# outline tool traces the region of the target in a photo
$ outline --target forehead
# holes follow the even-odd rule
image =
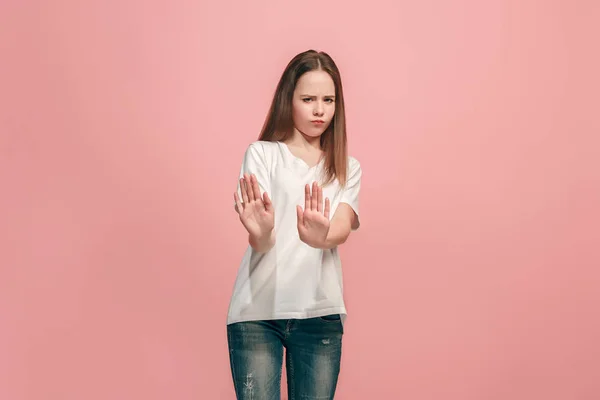
[[[295,91],[299,93],[308,94],[335,95],[335,85],[330,75],[324,71],[317,70],[313,71],[310,71],[302,75],[299,79],[296,85]]]

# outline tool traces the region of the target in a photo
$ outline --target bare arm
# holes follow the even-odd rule
[[[325,249],[331,249],[341,244],[345,243],[351,232],[353,226],[355,226],[356,218],[356,214],[350,205],[346,203],[340,203],[331,221],[330,227],[325,241],[320,248]]]

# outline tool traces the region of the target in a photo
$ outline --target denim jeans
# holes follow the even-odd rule
[[[231,370],[235,390],[238,400],[280,400],[282,365],[285,351],[288,393],[289,400],[312,399],[326,400],[334,398],[340,367],[343,329],[339,314],[306,319],[291,319],[239,322],[227,326]]]

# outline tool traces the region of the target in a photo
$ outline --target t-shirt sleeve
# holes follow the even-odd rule
[[[245,173],[249,175],[254,174],[257,178],[261,195],[261,197],[265,191],[271,199],[271,191],[268,165],[263,146],[259,143],[256,142],[249,145],[245,152],[239,174],[237,184],[237,193],[242,203],[243,201],[241,190],[240,180],[244,175]],[[234,209],[235,207],[235,201],[234,203]]]
[[[346,185],[343,190],[340,202],[346,203],[350,205],[356,214],[356,218],[351,230],[357,230],[360,226],[359,197],[362,174],[362,170],[359,162],[355,159],[351,159],[349,166],[349,171]]]

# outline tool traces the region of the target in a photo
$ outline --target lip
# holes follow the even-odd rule
[[[322,124],[325,122],[322,120],[314,120],[310,122],[312,122],[318,124]]]

